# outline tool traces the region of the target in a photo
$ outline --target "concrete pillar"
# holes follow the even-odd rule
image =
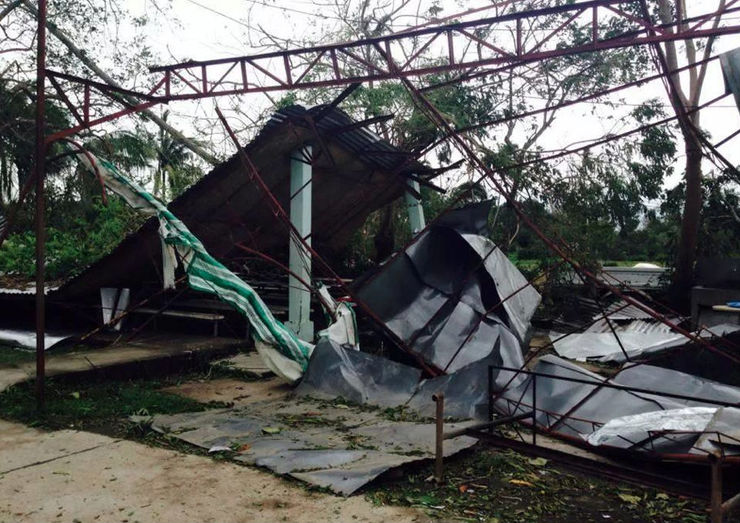
[[[424,213],[421,201],[413,194],[409,192],[405,192],[405,201],[412,235],[415,235],[425,227],[425,222]],[[407,184],[418,193],[420,190],[420,186],[418,182],[410,179],[408,179]]]
[[[307,145],[302,148],[296,150],[291,154],[290,169],[290,217],[291,221],[299,233],[311,245],[312,195],[312,167],[307,162],[311,157],[312,147]],[[289,296],[288,327],[296,333],[300,339],[307,341],[313,341],[314,333],[314,326],[310,319],[311,299],[311,292],[294,276],[289,274]],[[289,244],[289,268],[305,282],[311,283],[311,255],[301,243],[291,240]]]

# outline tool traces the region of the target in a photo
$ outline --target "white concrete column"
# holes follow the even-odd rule
[[[312,195],[312,166],[307,163],[312,155],[312,148],[308,145],[296,150],[291,155],[290,168],[290,217],[291,221],[299,233],[311,245]],[[314,326],[310,319],[311,299],[311,292],[294,276],[289,274],[289,296],[288,327],[296,333],[300,339],[307,341],[313,341],[314,333]],[[291,240],[289,244],[289,268],[305,282],[311,284],[311,256],[307,249],[299,242]]]
[[[424,213],[421,201],[413,194],[407,191],[405,194],[405,199],[409,222],[412,235],[415,235],[425,227],[425,220]],[[410,187],[418,193],[420,193],[420,186],[418,182],[414,180],[408,179],[407,182],[408,186]]]

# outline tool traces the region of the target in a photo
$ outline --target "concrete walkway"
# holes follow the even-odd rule
[[[144,364],[190,357],[224,354],[243,344],[244,340],[231,338],[197,337],[193,336],[181,337],[157,334],[133,342],[121,343],[102,348],[67,352],[56,354],[48,352],[46,356],[46,375],[51,376],[108,370],[129,365]],[[14,365],[0,366],[0,392],[13,385],[35,378],[35,360]]]
[[[0,522],[117,522],[126,523],[199,521],[204,522],[347,522],[423,522],[427,518],[412,509],[374,506],[361,496],[342,498],[307,490],[296,483],[288,482],[263,471],[234,464],[147,446],[129,441],[116,440],[102,435],[75,431],[45,432],[14,423],[0,421]]]

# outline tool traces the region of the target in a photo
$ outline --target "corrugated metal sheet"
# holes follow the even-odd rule
[[[24,288],[0,288],[0,295],[13,296],[32,296],[36,294],[35,285],[29,285]],[[46,286],[45,289],[45,294],[48,294],[58,288],[58,286]]]
[[[560,318],[554,322],[553,329],[557,331],[567,331],[584,327],[585,332],[611,332],[610,324],[602,318],[606,313],[611,321],[612,327],[618,332],[663,333],[671,332],[672,329],[643,310],[620,299],[616,301],[602,300],[601,306],[597,300],[585,297],[575,297],[570,307],[565,308],[569,313],[567,318]],[[670,316],[669,320],[674,323],[681,323],[685,318]]]
[[[616,321],[623,320],[634,320],[639,319],[643,320],[648,319],[652,319],[654,317],[641,309],[622,300],[619,300],[606,307],[604,309],[609,318]],[[594,319],[603,315],[596,301],[592,302],[599,312],[593,315]]]
[[[645,334],[656,333],[670,333],[672,329],[664,323],[654,320],[646,320],[636,319],[625,321],[612,321],[612,326],[616,332],[637,332]],[[599,332],[603,333],[612,331],[607,320],[601,319],[585,330],[588,332]]]
[[[336,131],[356,123],[345,113],[339,109],[334,108],[315,123],[317,130],[352,153],[359,159],[371,167],[388,171],[392,171],[406,163],[400,174],[412,173],[421,176],[426,172],[431,172],[431,169],[416,161],[406,162],[403,152],[369,130],[365,128],[355,128],[338,134]],[[305,116],[315,117],[324,110],[325,106],[318,106],[307,109],[298,105],[285,108],[273,114],[264,128],[264,132],[268,132],[274,127],[283,125],[288,122],[300,125],[305,125],[303,121]]]

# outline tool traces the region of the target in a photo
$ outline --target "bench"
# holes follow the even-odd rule
[[[213,321],[213,336],[218,337],[218,323],[226,317],[222,314],[218,313],[212,313],[176,310],[162,310],[151,308],[142,308],[133,309],[131,312],[136,313],[187,319],[209,321]]]

